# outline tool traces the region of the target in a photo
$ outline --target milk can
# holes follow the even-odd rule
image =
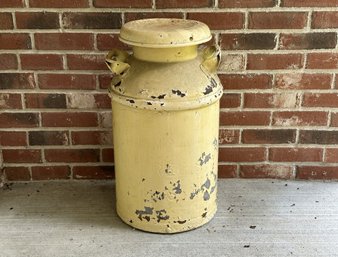
[[[119,40],[133,47],[133,54],[115,49],[108,53],[106,63],[114,75],[111,83],[110,94],[112,101],[113,136],[116,178],[116,206],[119,217],[127,224],[141,230],[160,233],[173,233],[191,230],[208,222],[215,214],[217,208],[216,201],[218,152],[219,100],[222,95],[222,87],[216,73],[220,58],[218,47],[199,49],[198,45],[211,40],[211,33],[206,25],[198,21],[177,19],[146,19],[125,23],[121,29]]]

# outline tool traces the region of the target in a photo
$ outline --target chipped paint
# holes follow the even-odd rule
[[[205,164],[211,159],[211,154],[209,154],[211,153],[207,154],[204,152],[203,152],[201,157],[199,159],[199,165],[201,166]]]
[[[145,205],[144,210],[136,210],[135,213],[141,221],[144,219],[146,219],[149,223],[150,219],[150,215],[154,214],[153,213],[154,208],[148,207],[146,207]]]

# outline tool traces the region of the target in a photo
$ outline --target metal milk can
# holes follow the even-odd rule
[[[106,62],[109,68],[115,75],[112,80],[110,91],[112,102],[113,134],[116,180],[117,213],[124,222],[140,230],[162,233],[173,233],[191,230],[208,222],[214,215],[217,209],[216,200],[218,156],[219,100],[223,93],[221,84],[216,74],[220,59],[219,50],[215,46],[198,49],[198,45],[211,40],[211,33],[206,25],[198,21],[177,19],[146,19],[129,22],[123,25],[120,32],[120,41],[132,46],[133,54],[114,49],[107,55]]]

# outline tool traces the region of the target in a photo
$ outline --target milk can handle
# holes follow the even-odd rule
[[[111,82],[111,87],[108,88],[109,94],[110,96],[111,94],[112,86],[116,86],[120,84],[122,80],[126,75],[130,67],[130,65],[126,62],[129,56],[129,54],[125,51],[120,50],[116,49],[112,49],[107,55],[105,61],[105,62],[108,67],[112,72],[114,75]]]
[[[107,55],[105,61],[106,64],[113,74],[118,75],[123,75],[130,67],[130,65],[125,61],[128,59],[129,55],[126,51],[124,51],[116,49],[112,49]]]
[[[209,46],[204,48],[202,52],[202,56],[203,60],[202,62],[202,66],[211,73],[216,73],[221,60],[221,52],[219,46],[213,45],[215,46]]]

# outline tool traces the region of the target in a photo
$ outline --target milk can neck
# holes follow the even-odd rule
[[[147,47],[133,46],[133,50],[134,56],[137,59],[145,61],[156,62],[178,62],[191,60],[197,57],[197,45],[190,45],[192,46],[174,47],[167,48]]]

